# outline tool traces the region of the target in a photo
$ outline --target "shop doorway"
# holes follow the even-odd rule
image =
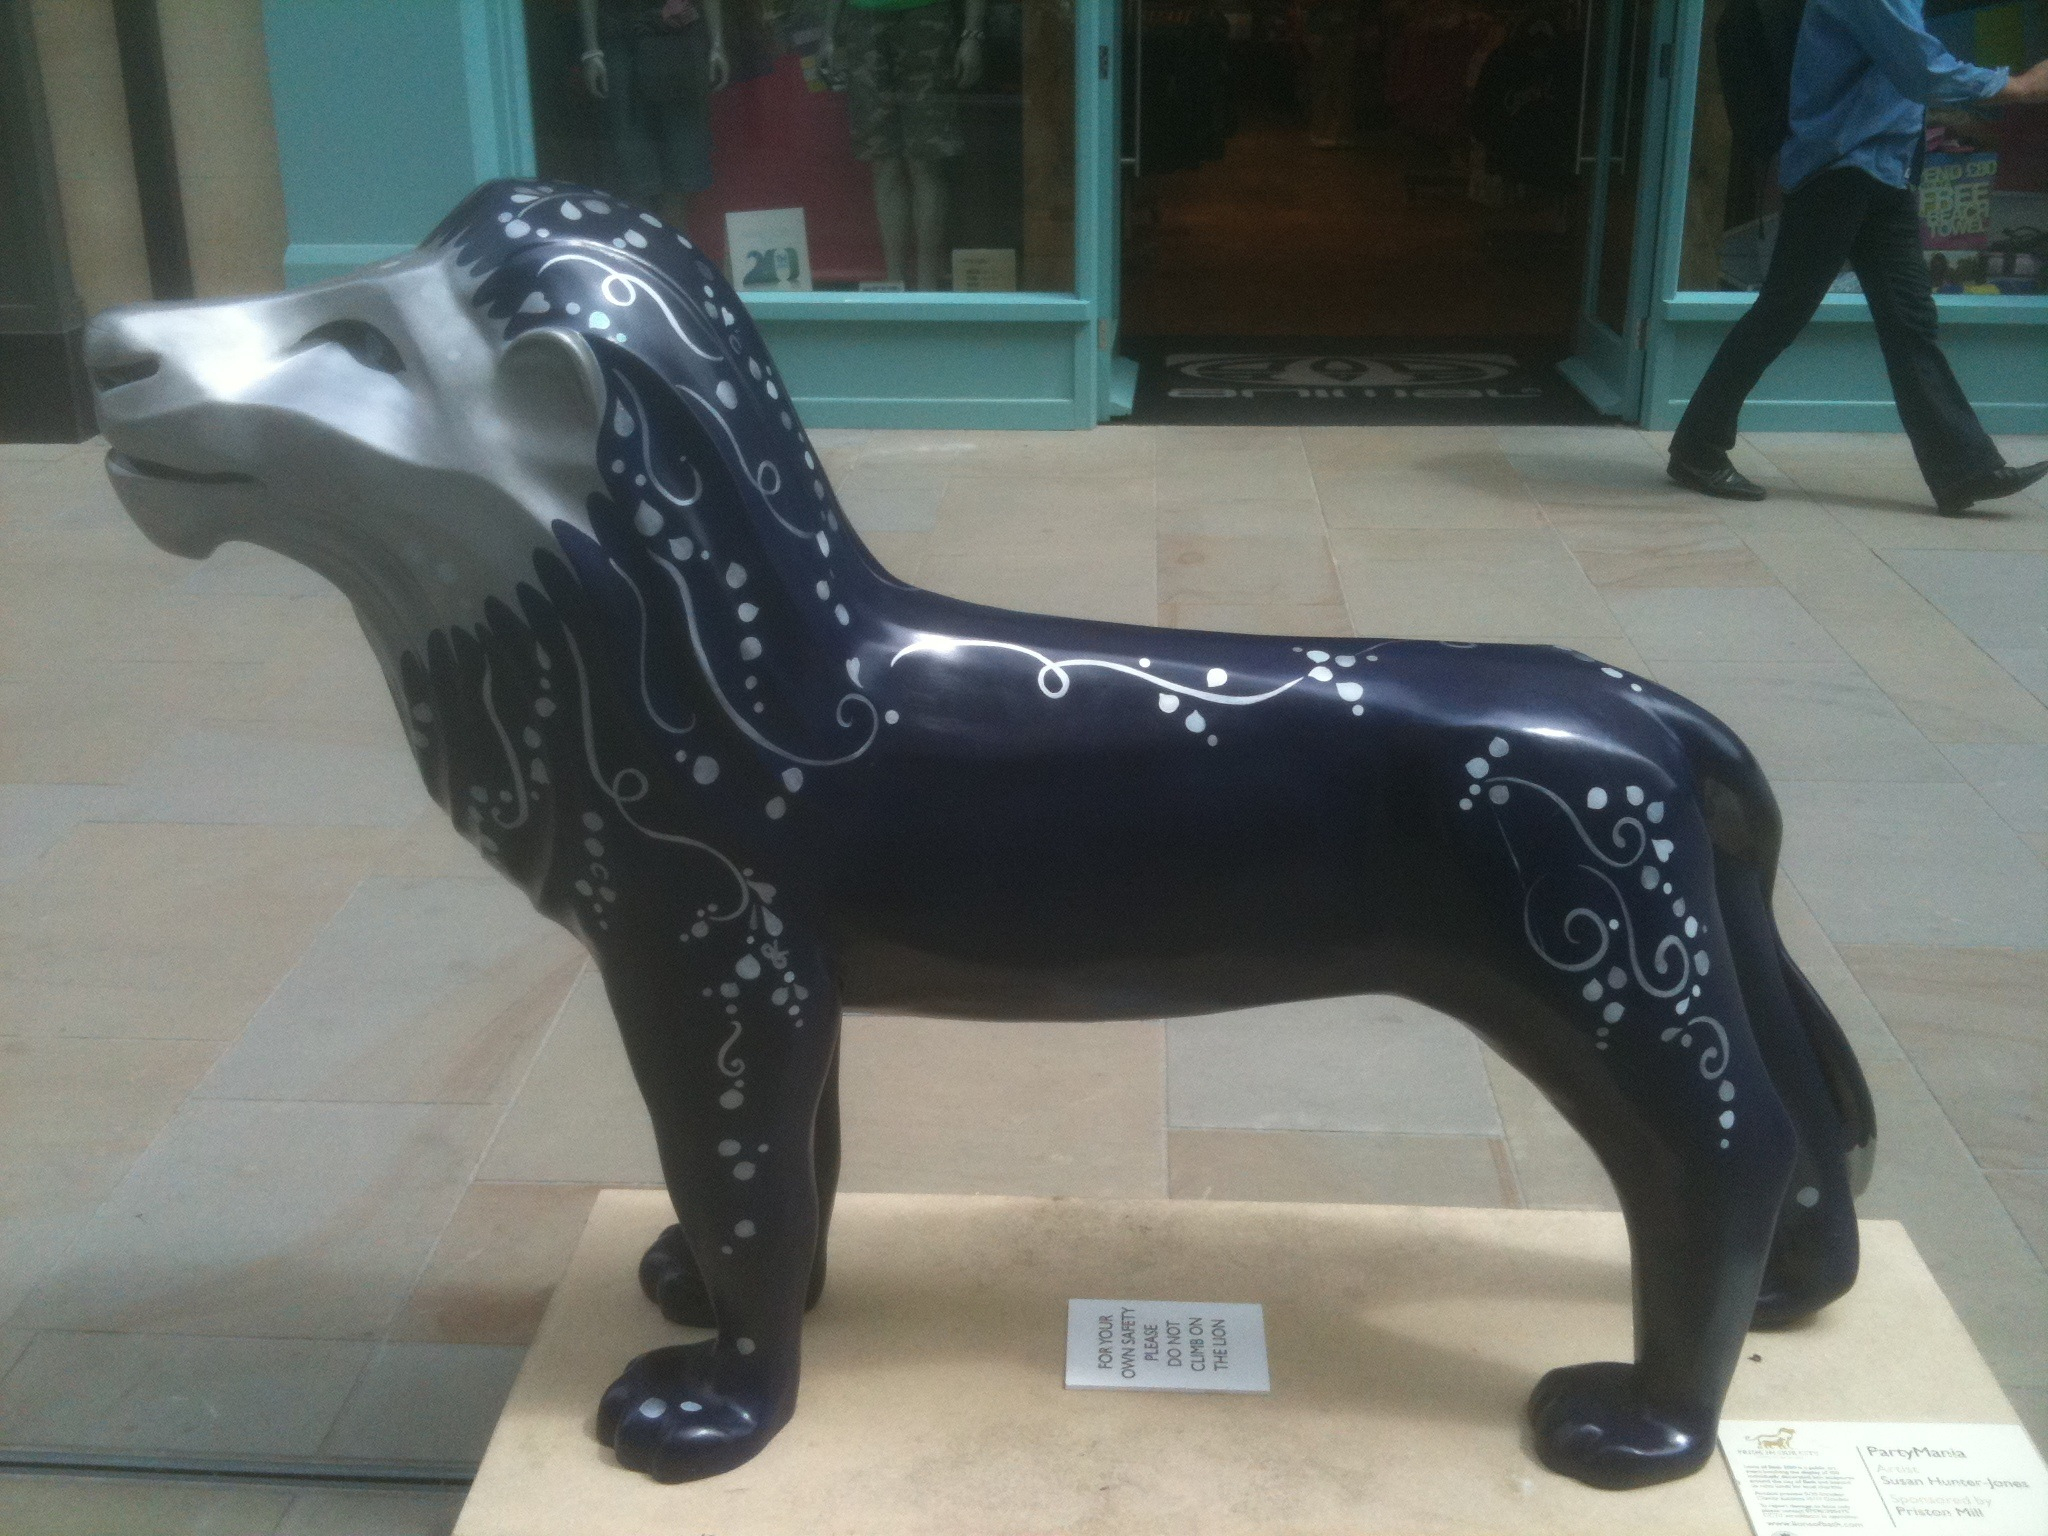
[[[1628,157],[1629,175],[1603,161],[1603,137],[1639,143],[1649,94],[1638,87],[1652,0],[1133,0],[1125,19],[1122,349],[1139,361],[1137,419],[1172,421],[1594,421],[1600,415],[1558,367],[1573,355],[1604,254],[1608,289],[1628,282],[1627,238],[1638,203],[1640,156]]]

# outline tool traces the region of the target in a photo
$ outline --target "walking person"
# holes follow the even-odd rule
[[[1789,133],[1779,153],[1779,180],[1785,191],[1776,244],[1757,300],[1727,335],[1696,390],[1670,442],[1669,478],[1712,497],[1761,501],[1767,493],[1729,463],[1741,406],[1764,372],[1808,323],[1846,260],[1855,271],[1870,309],[1902,423],[1939,512],[1954,516],[1977,502],[2013,494],[2048,476],[2048,462],[2008,467],[1964,395],[1937,343],[1937,310],[1919,241],[1917,181],[1927,102],[2048,103],[2048,60],[2018,75],[1959,62],[1923,27],[1923,0],[1807,0],[1792,58],[1788,108]]]

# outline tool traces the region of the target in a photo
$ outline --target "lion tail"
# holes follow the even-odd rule
[[[1876,1121],[1874,1106],[1866,1078],[1840,1024],[1779,939],[1779,962],[1796,1012],[1808,1038],[1844,1131],[1844,1150],[1852,1193],[1861,1196],[1870,1182],[1875,1153]]]
[[[1718,863],[1730,857],[1741,861],[1760,876],[1758,921],[1772,936],[1779,965],[1797,1022],[1808,1042],[1842,1132],[1842,1149],[1852,1193],[1861,1194],[1869,1183],[1874,1157],[1876,1128],[1874,1108],[1867,1081],[1839,1022],[1788,952],[1768,906],[1781,842],[1782,824],[1776,800],[1758,762],[1732,730],[1690,701],[1661,691],[1645,701],[1662,715],[1696,769]]]

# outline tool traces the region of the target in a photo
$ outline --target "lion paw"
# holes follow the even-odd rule
[[[1556,1369],[1544,1375],[1530,1398],[1529,1411],[1538,1458],[1549,1469],[1602,1489],[1634,1489],[1688,1475],[1703,1465],[1713,1451],[1713,1424],[1690,1427],[1641,1403],[1636,1388],[1633,1366],[1603,1361]]]
[[[656,1304],[667,1321],[684,1327],[713,1328],[717,1326],[714,1308],[702,1275],[678,1225],[669,1226],[643,1256],[638,1273],[640,1287],[649,1300]],[[814,1264],[806,1300],[806,1311],[817,1306],[824,1284],[824,1258],[821,1250]]]
[[[691,1481],[727,1472],[753,1458],[789,1419],[795,1402],[794,1385],[778,1390],[763,1373],[725,1359],[714,1341],[658,1349],[635,1358],[602,1398],[597,1417],[598,1438],[612,1446],[621,1465],[664,1483]]]
[[[640,1287],[649,1300],[655,1303],[669,1322],[686,1327],[715,1328],[717,1318],[707,1289],[679,1225],[670,1225],[644,1254],[638,1273]]]

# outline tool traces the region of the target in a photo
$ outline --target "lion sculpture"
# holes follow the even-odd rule
[[[319,286],[246,300],[133,306],[100,317],[87,341],[113,482],[136,523],[162,548],[194,558],[241,538],[317,569],[353,600],[430,792],[484,857],[586,945],[601,972],[652,1120],[677,1220],[644,1258],[640,1282],[668,1318],[717,1333],[632,1360],[600,1404],[597,1428],[623,1465],[671,1482],[717,1474],[754,1456],[795,1410],[803,1311],[819,1296],[839,1157],[835,1056],[841,1007],[988,1019],[1150,1019],[1346,994],[1397,993],[1462,1019],[1535,1081],[1593,1146],[1618,1190],[1632,1241],[1637,1358],[1553,1369],[1529,1401],[1537,1453],[1549,1467],[1600,1487],[1639,1487],[1701,1466],[1746,1329],[1803,1318],[1849,1288],[1858,1264],[1853,1202],[1874,1140],[1869,1096],[1845,1037],[1784,949],[1770,912],[1780,818],[1760,769],[1731,731],[1682,697],[1584,655],[1551,647],[1195,633],[1028,615],[951,600],[893,579],[848,525],[763,341],[714,263],[652,215],[580,186],[497,181],[474,192],[416,252]]]

